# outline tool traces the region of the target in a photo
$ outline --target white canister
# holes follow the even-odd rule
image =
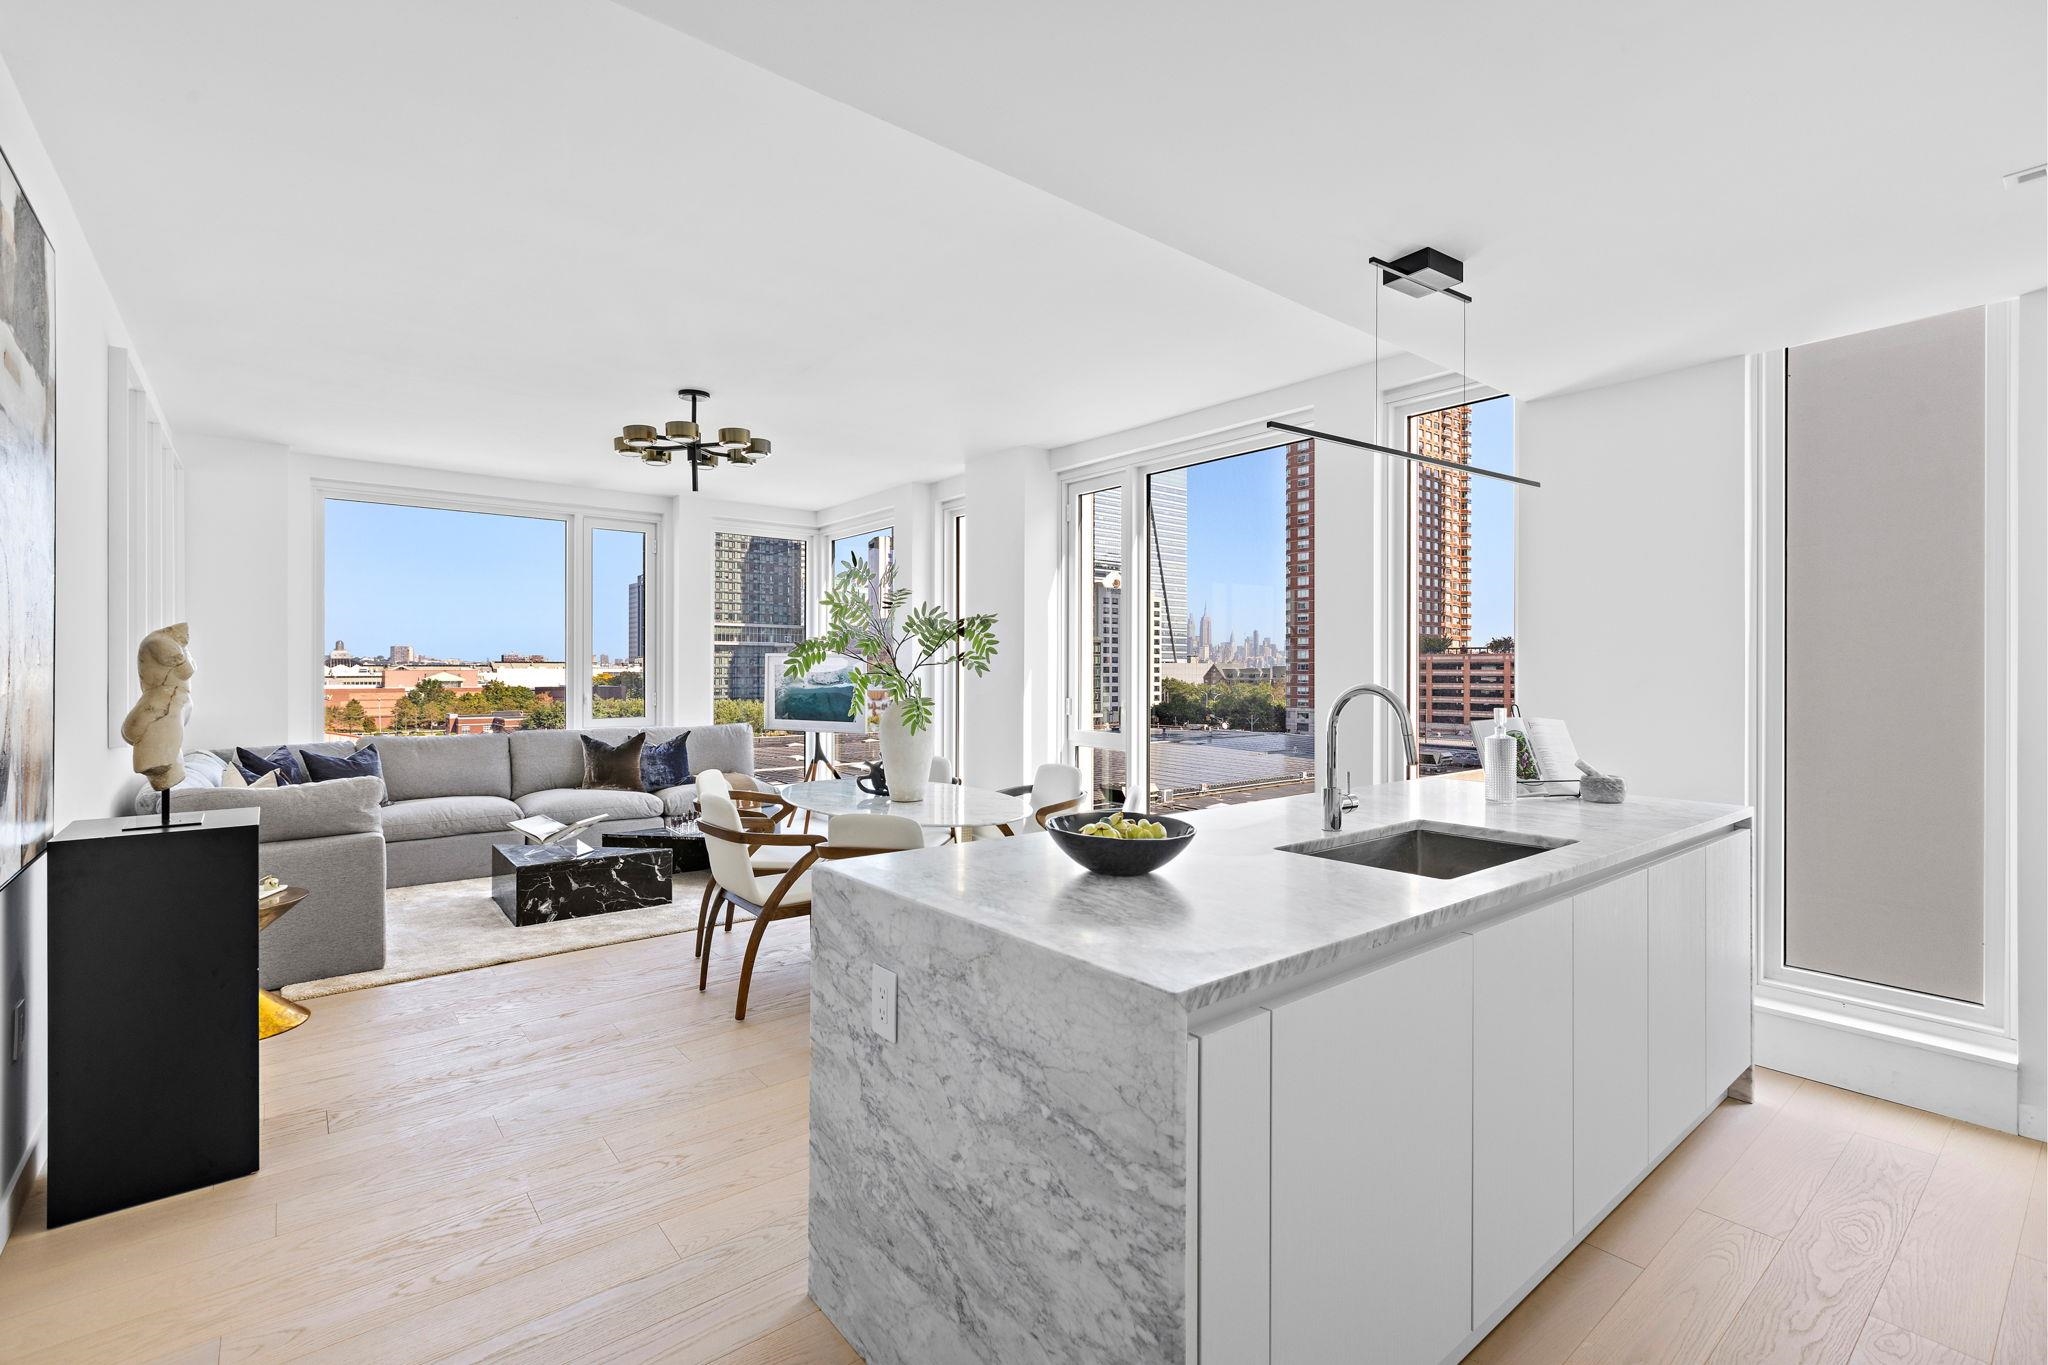
[[[1517,799],[1517,747],[1515,738],[1507,729],[1505,708],[1495,708],[1495,723],[1493,732],[1481,741],[1481,755],[1486,801],[1490,803],[1512,802]]]

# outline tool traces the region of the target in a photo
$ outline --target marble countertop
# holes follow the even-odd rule
[[[813,874],[820,892],[841,879],[965,920],[1135,985],[1169,994],[1194,1012],[1324,967],[1374,956],[1477,924],[1502,911],[1564,893],[1609,873],[1744,824],[1751,818],[1748,808],[1636,796],[1617,806],[1536,797],[1489,807],[1479,783],[1430,779],[1378,785],[1357,792],[1359,807],[1345,816],[1344,837],[1424,821],[1572,843],[1450,881],[1278,851],[1279,846],[1323,840],[1320,801],[1312,796],[1210,808],[1185,815],[1198,829],[1193,846],[1163,869],[1146,877],[1114,878],[1087,873],[1063,854],[1050,837],[1037,833],[824,865]]]

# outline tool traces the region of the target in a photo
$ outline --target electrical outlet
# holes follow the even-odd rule
[[[26,1000],[17,1000],[14,1004],[11,1014],[10,1036],[11,1040],[11,1061],[19,1063],[25,1054],[27,1030]]]
[[[869,1008],[869,1020],[874,1032],[885,1041],[893,1044],[896,1040],[896,975],[891,971],[877,964],[872,966]]]

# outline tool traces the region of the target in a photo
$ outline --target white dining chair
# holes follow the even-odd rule
[[[913,820],[890,815],[850,814],[834,818],[831,837],[796,833],[770,833],[743,827],[738,807],[726,796],[701,796],[700,826],[705,836],[712,874],[724,899],[749,910],[755,918],[740,971],[735,1018],[744,1020],[752,973],[768,923],[810,914],[810,873],[817,861],[868,856],[923,847],[923,831]],[[765,845],[799,849],[797,860],[779,873],[764,873],[754,863],[752,852]],[[707,988],[711,941],[704,915],[700,915],[700,991]]]

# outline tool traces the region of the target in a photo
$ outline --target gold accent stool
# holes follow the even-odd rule
[[[266,1039],[290,1030],[309,1018],[312,1012],[306,1007],[259,986],[257,1007],[259,1039]],[[258,900],[257,927],[259,934],[311,894],[306,888],[286,886]]]

